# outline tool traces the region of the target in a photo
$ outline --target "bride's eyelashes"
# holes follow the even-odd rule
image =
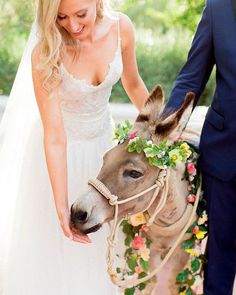
[[[87,16],[87,12],[86,12],[82,14],[77,14],[77,17],[80,18],[85,18]],[[57,18],[59,21],[65,20],[67,17],[68,16],[62,16],[58,15]]]

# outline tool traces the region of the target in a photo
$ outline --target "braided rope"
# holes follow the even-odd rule
[[[168,185],[164,186],[169,174],[169,170],[164,169],[159,172],[158,178],[153,186],[135,195],[124,200],[119,201],[117,196],[113,195],[109,190],[102,182],[97,179],[93,180],[89,180],[89,184],[93,186],[103,196],[108,200],[110,205],[115,207],[114,220],[110,236],[108,238],[107,264],[108,270],[107,270],[113,283],[120,287],[126,287],[135,286],[148,280],[159,273],[160,271],[167,262],[176,249],[183,238],[186,232],[190,226],[195,216],[197,208],[199,201],[201,190],[201,181],[197,192],[196,199],[194,205],[187,206],[187,210],[177,222],[168,227],[161,227],[155,224],[155,227],[159,227],[159,229],[164,231],[167,230],[167,235],[178,228],[182,228],[182,227],[187,220],[187,222],[181,232],[176,241],[163,260],[160,265],[156,268],[147,276],[143,278],[139,279],[134,278],[130,279],[122,280],[118,280],[116,272],[114,272],[113,267],[113,250],[116,245],[116,238],[119,226],[122,220],[118,223],[118,205],[126,203],[135,199],[156,188],[154,192],[153,196],[148,206],[142,212],[147,211],[153,203],[158,195],[161,188],[164,187],[161,194],[159,203],[153,214],[149,220],[148,225],[151,225],[154,221],[157,215],[163,208],[166,202],[168,190]]]

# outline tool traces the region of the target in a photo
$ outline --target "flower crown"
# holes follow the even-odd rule
[[[124,125],[118,124],[114,132],[113,140],[123,143],[127,140],[127,152],[136,152],[139,154],[143,152],[150,165],[163,169],[170,167],[175,167],[179,163],[185,163],[186,167],[183,179],[188,182],[188,195],[185,202],[194,204],[198,187],[199,187],[200,179],[196,167],[198,155],[189,145],[180,138],[169,146],[167,140],[162,141],[159,145],[154,144],[151,140],[144,139],[139,136],[137,131],[129,133],[132,127],[130,122],[126,120]],[[117,273],[121,278],[132,277],[143,278],[149,274],[150,246],[152,242],[148,236],[149,227],[145,224],[147,223],[146,213],[138,213],[123,220],[121,224],[123,232],[126,236],[124,243],[126,248],[124,256],[125,262],[125,268],[117,267]],[[190,255],[189,260],[185,268],[176,276],[176,283],[179,287],[179,295],[188,295],[199,294],[197,289],[201,288],[202,280],[202,266],[206,262],[206,258],[201,251],[201,242],[207,235],[207,215],[205,209],[205,201],[201,198],[199,203],[197,212],[198,218],[187,231],[192,236],[182,243],[182,249]],[[124,289],[124,295],[131,295],[135,294],[136,289],[140,291],[144,290],[150,280],[135,287]]]
[[[174,144],[168,145],[168,140],[164,140],[158,145],[154,144],[151,140],[144,139],[139,136],[137,130],[131,134],[128,134],[132,127],[131,123],[127,119],[124,125],[118,124],[114,132],[113,140],[119,141],[117,143],[122,143],[128,140],[127,147],[128,152],[136,152],[139,154],[143,152],[147,159],[150,165],[160,168],[165,169],[168,167],[175,167],[179,163],[186,163],[187,159],[192,155],[192,157],[197,158],[197,153],[185,142],[180,137]]]

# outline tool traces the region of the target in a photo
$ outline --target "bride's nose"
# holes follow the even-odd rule
[[[81,26],[78,22],[78,20],[72,19],[69,21],[69,26],[71,33],[75,33],[79,31],[82,26],[82,24]]]

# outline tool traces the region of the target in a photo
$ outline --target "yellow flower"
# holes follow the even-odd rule
[[[206,233],[208,232],[206,231],[199,231],[196,235],[197,239],[201,240],[202,239],[204,238]]]
[[[184,143],[180,145],[180,150],[181,148],[184,152],[187,158],[189,158],[189,157],[192,153],[188,144],[184,142]]]
[[[199,254],[193,249],[185,249],[185,253],[186,252],[194,256],[198,256]]]
[[[180,152],[178,149],[174,149],[169,152],[169,156],[173,162],[177,164],[182,162],[183,160],[182,155],[181,157]]]
[[[150,250],[145,246],[143,246],[139,251],[141,257],[144,261],[148,261],[150,258]]]
[[[145,224],[147,221],[144,214],[142,213],[138,213],[134,215],[133,215],[129,218],[129,222],[132,226],[136,227],[134,226],[138,226],[142,224]]]
[[[184,291],[182,292],[180,292],[179,295],[186,295],[186,292]]]

